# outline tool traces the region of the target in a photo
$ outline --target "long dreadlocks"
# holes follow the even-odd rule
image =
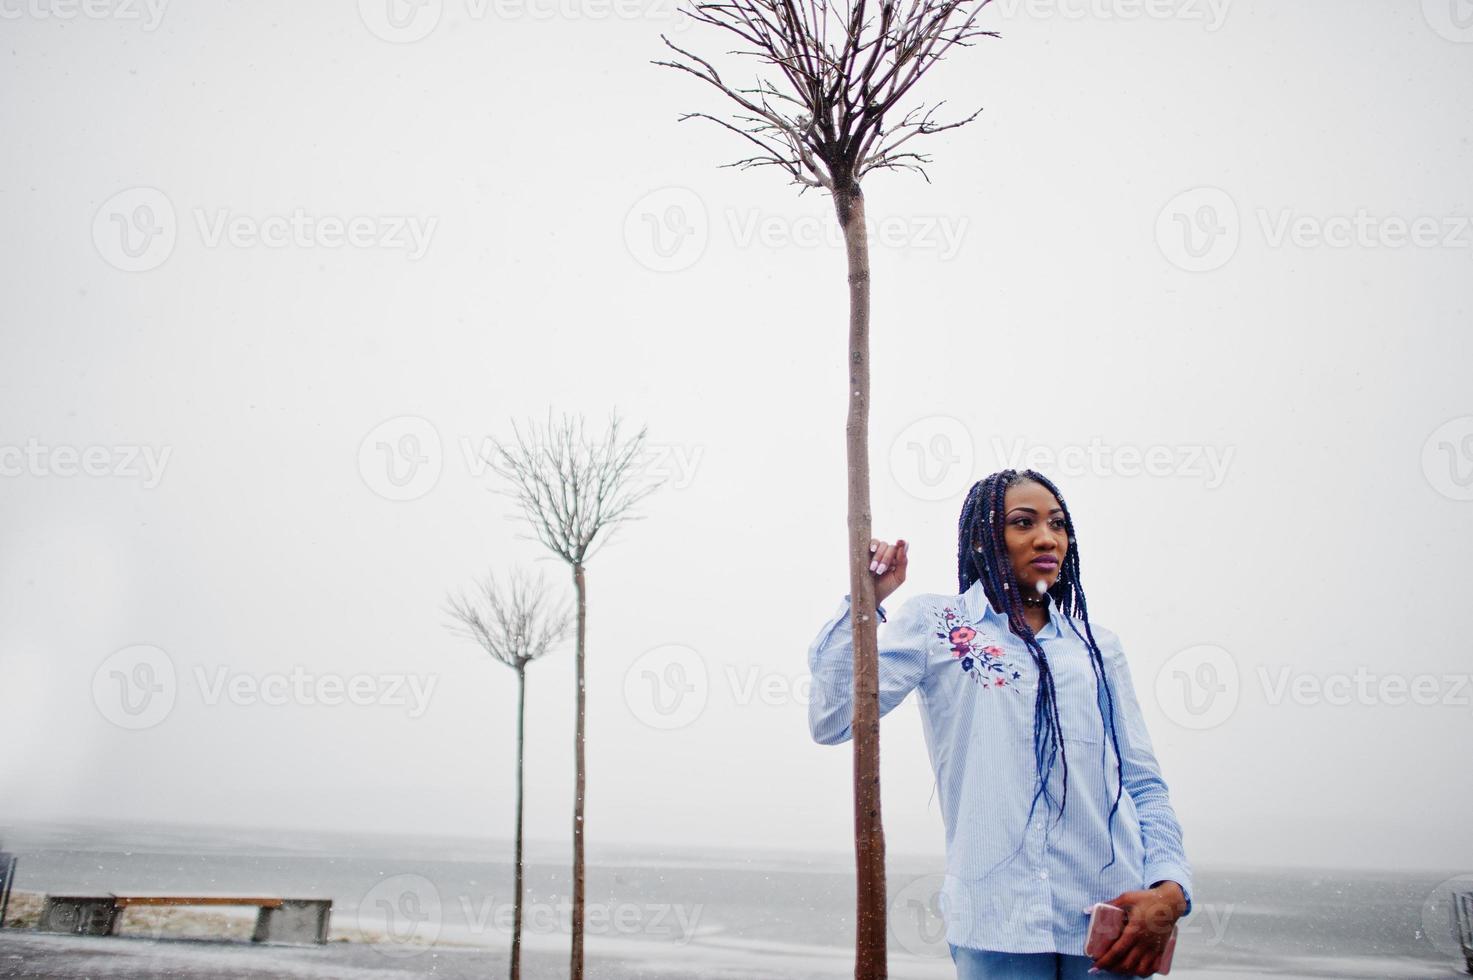
[[[1049,804],[1048,781],[1056,760],[1062,764],[1062,795],[1059,801],[1060,814],[1067,799],[1068,770],[1054,680],[1047,657],[1025,617],[1023,598],[1005,543],[1005,494],[1008,488],[1022,482],[1034,482],[1052,493],[1062,510],[1068,542],[1060,576],[1048,592],[1058,610],[1067,615],[1070,627],[1088,647],[1096,681],[1096,700],[1116,753],[1117,787],[1107,822],[1112,856],[1101,872],[1116,860],[1112,826],[1123,788],[1123,771],[1115,725],[1113,697],[1098,644],[1092,635],[1080,573],[1079,553],[1074,525],[1064,498],[1053,483],[1035,470],[1005,469],[974,483],[962,508],[958,529],[958,591],[965,592],[980,578],[991,607],[1005,613],[1012,632],[1026,643],[1038,672],[1039,681],[1034,713],[1033,738],[1037,784],[1029,809],[1030,823],[1041,795]],[[1083,621],[1085,631],[1082,636],[1072,619]],[[1105,747],[1101,745],[1101,766],[1106,764]]]

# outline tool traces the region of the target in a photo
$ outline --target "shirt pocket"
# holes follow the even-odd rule
[[[1068,707],[1068,711],[1061,711],[1065,742],[1092,746],[1097,753],[1108,737],[1106,713],[1110,710],[1110,697],[1114,697],[1114,711],[1117,730],[1123,723],[1123,715],[1118,692],[1112,683],[1109,695],[1098,680],[1088,650],[1071,649],[1055,668],[1057,686]]]

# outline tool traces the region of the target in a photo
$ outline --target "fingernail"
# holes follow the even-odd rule
[[[885,563],[881,563],[877,570],[877,574],[883,575],[888,567]]]
[[[1095,974],[1101,972],[1098,968],[1091,967],[1087,972],[1090,974]]]
[[[874,553],[877,549],[877,545],[873,544],[872,544],[869,549],[871,553]]]
[[[873,572],[877,570],[878,565],[878,561],[872,560],[869,566],[869,570]]]

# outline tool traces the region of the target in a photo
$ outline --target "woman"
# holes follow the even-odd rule
[[[1074,527],[1062,496],[1048,479],[1032,470],[993,473],[970,488],[958,525],[959,595],[914,594],[887,622],[879,641],[879,709],[885,715],[918,687],[926,741],[940,791],[948,862],[941,902],[959,980],[1153,975],[1174,922],[1191,910],[1191,876],[1176,818],[1139,708],[1128,665],[1116,634],[1088,620]],[[848,596],[808,650],[813,682],[809,724],[815,741],[832,745],[852,737],[852,626]],[[1126,910],[1126,929],[1108,949],[1093,960],[1083,954],[1089,908],[1101,901]],[[871,542],[877,602],[882,602],[904,583],[908,561],[906,542]]]

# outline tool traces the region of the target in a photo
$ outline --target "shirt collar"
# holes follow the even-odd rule
[[[974,619],[989,619],[1006,633],[1010,628],[1006,615],[994,608],[988,600],[982,581],[979,577],[963,594],[968,608]],[[1045,600],[1049,613],[1049,620],[1036,635],[1039,640],[1063,636],[1059,624],[1063,615],[1051,594],[1045,593]]]

